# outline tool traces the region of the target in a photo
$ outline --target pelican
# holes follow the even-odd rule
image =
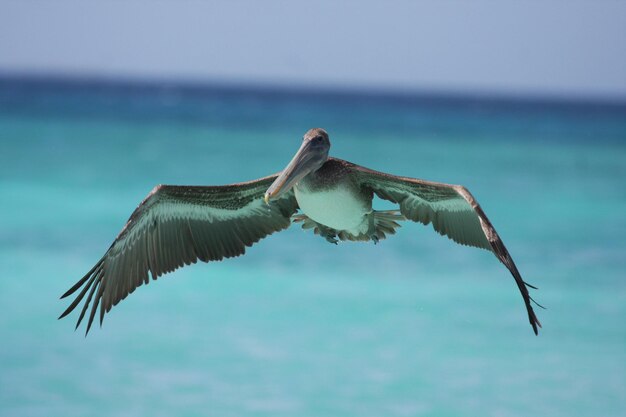
[[[330,142],[327,132],[319,127],[305,132],[300,148],[284,170],[277,174],[247,182],[221,186],[191,186],[157,185],[135,210],[113,243],[93,268],[60,298],[64,298],[80,290],[73,301],[58,319],[65,317],[85,298],[77,323],[77,329],[89,309],[89,316],[85,336],[89,332],[99,306],[100,326],[105,314],[138,287],[180,267],[201,261],[206,262],[243,255],[246,249],[268,235],[288,228],[292,222],[300,223],[304,229],[310,229],[333,245],[340,241],[372,241],[376,243],[395,233],[400,221],[410,220],[432,226],[434,230],[458,243],[491,251],[510,271],[523,298],[530,323],[535,334],[541,325],[532,308],[528,287],[537,289],[524,281],[508,251],[479,204],[465,187],[398,176],[372,170],[337,158],[329,157]],[[398,205],[398,210],[374,210],[372,204],[374,195]]]

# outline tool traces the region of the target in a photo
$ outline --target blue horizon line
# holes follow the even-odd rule
[[[79,89],[88,88],[108,88],[126,91],[130,88],[137,92],[161,92],[187,94],[191,95],[212,93],[255,94],[283,96],[289,96],[310,94],[318,98],[328,97],[338,99],[378,99],[383,101],[448,103],[469,104],[473,102],[508,105],[562,107],[599,107],[626,110],[626,97],[616,96],[572,94],[540,93],[534,92],[524,93],[469,90],[408,88],[404,90],[394,87],[364,87],[360,86],[305,83],[289,83],[211,78],[203,79],[125,76],[81,75],[65,73],[25,72],[10,72],[0,70],[0,87],[7,85],[30,87]]]

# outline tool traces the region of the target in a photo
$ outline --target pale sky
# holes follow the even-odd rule
[[[609,0],[568,1],[452,1],[374,2],[273,1],[144,1],[68,1],[0,0],[0,72],[73,75],[114,78],[119,77],[244,82],[329,87],[529,94],[626,97],[626,2]]]

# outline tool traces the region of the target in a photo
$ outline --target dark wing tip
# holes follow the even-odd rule
[[[538,307],[545,310],[547,308],[535,301],[533,297],[529,293],[527,288],[523,288],[527,291],[521,291],[528,311],[529,316],[529,320],[533,328],[535,335],[538,335],[538,328],[543,328],[535,313],[531,305],[534,304]],[[529,284],[522,280],[526,287],[537,289],[537,288]],[[519,275],[519,272],[516,273]]]
[[[534,312],[532,312],[532,317],[529,313],[530,324],[531,323],[533,330],[536,336],[538,336],[538,328],[541,328],[542,326],[540,322],[536,316],[535,317]]]
[[[105,261],[103,256],[94,266],[90,271],[85,274],[81,279],[62,295],[61,295],[60,299],[65,298],[72,294],[82,286],[94,273],[102,264]],[[62,315],[60,318],[65,317]]]
[[[490,242],[493,252],[496,256],[507,268],[513,277],[523,298],[527,311],[530,323],[535,334],[538,335],[538,328],[541,328],[541,324],[536,316],[531,304],[534,303],[543,309],[544,307],[538,304],[529,294],[528,288],[537,288],[524,281],[511,256],[504,244],[495,231],[489,222],[488,224],[491,229],[491,237]],[[484,217],[484,212],[480,214]]]
[[[535,286],[525,281],[523,281],[526,286],[533,289],[538,290],[538,287]]]
[[[65,317],[75,309],[81,302],[86,294],[87,296],[80,315],[75,326],[75,330],[78,328],[93,297],[95,290],[102,287],[102,280],[104,276],[103,265],[105,257],[103,257],[92,269],[71,288],[60,298],[62,299],[72,294],[81,287],[83,287],[81,291],[66,309],[57,319],[61,319]],[[98,294],[95,303],[96,304],[101,294]]]
[[[542,309],[546,310],[548,309],[544,306],[535,301],[533,297],[529,296],[530,301],[537,306]]]
[[[521,290],[525,305],[528,313],[529,321],[534,331],[535,335],[538,335],[538,328],[541,328],[542,326],[535,313],[532,307],[532,302],[535,302],[529,294],[524,286],[519,289],[524,288],[525,291]]]
[[[56,319],[59,320],[65,317],[73,310],[74,306],[71,305]]]
[[[520,286],[520,288],[527,309],[529,320],[535,334],[538,335],[538,329],[543,327],[542,326],[535,313],[532,307],[531,302],[536,304],[542,308],[544,307],[535,302],[528,292],[525,287]],[[521,290],[522,288],[525,290]]]

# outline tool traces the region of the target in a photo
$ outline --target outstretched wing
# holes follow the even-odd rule
[[[66,297],[83,287],[71,304],[59,318],[66,316],[87,296],[76,326],[80,324],[93,298],[86,334],[91,327],[98,305],[100,305],[100,324],[106,312],[141,285],[150,281],[149,274],[155,279],[182,266],[200,261],[207,262],[243,255],[246,248],[270,234],[287,228],[291,224],[290,217],[299,209],[293,193],[288,193],[282,198],[267,205],[263,202],[263,194],[275,179],[276,175],[249,182],[222,186],[180,186],[160,185],[154,188],[132,214],[123,229],[105,254],[88,273],[61,297]]]
[[[361,186],[370,189],[381,198],[399,204],[401,213],[408,219],[428,225],[430,223],[437,232],[448,237],[458,243],[490,250],[508,269],[514,278],[523,297],[531,324],[535,333],[541,325],[534,312],[531,303],[532,299],[529,294],[527,287],[533,287],[524,282],[511,256],[493,226],[476,200],[465,187],[396,176],[371,170],[367,168],[346,162],[346,165],[355,171]]]

